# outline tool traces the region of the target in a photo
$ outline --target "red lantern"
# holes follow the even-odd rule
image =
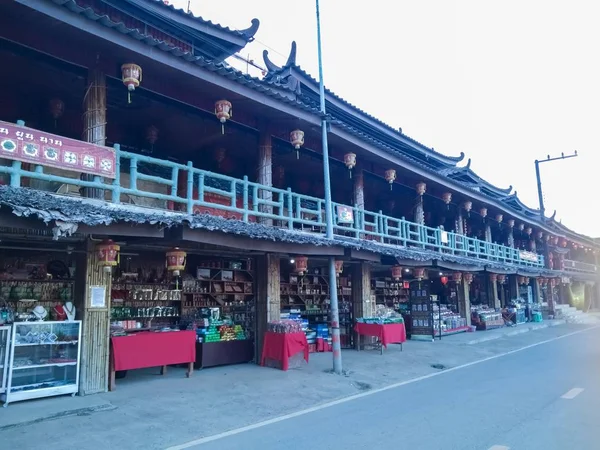
[[[386,181],[390,184],[390,190],[392,190],[392,186],[394,182],[396,179],[396,170],[394,169],[389,169],[385,171],[385,177]]]
[[[218,100],[215,104],[215,114],[222,126],[222,134],[224,134],[224,125],[227,120],[231,119],[232,115],[232,103],[227,100]]]
[[[559,241],[560,247],[565,248],[566,248],[568,243],[566,239],[564,238],[560,238],[560,243]]]
[[[484,207],[480,209],[480,216],[481,214],[482,218],[485,218],[486,217],[488,213],[488,209]]]
[[[520,223],[518,228],[519,228],[520,231],[523,231],[525,227],[525,224],[524,223]]]
[[[525,277],[521,276],[519,276],[518,279],[518,284],[520,285],[524,285],[525,283]]]
[[[498,224],[501,224],[503,219],[503,214],[497,214],[496,216],[496,220]]]
[[[537,231],[536,233],[536,237],[539,241],[540,240],[543,238],[543,232],[541,231]]]
[[[462,273],[458,272],[454,272],[452,275],[452,278],[454,282],[459,283],[462,281]]]
[[[538,280],[540,284],[540,285],[545,286],[547,284],[548,280],[546,278],[542,277],[541,276]]]
[[[112,268],[118,265],[118,257],[120,249],[120,246],[109,239],[104,239],[100,244],[96,245],[96,252],[99,266],[102,266],[105,272],[110,272]]]
[[[186,259],[187,255],[185,251],[180,250],[180,249],[176,247],[166,253],[166,260],[167,270],[173,273],[174,276],[179,276],[181,271],[185,270],[186,263]]]
[[[452,198],[452,194],[450,192],[446,192],[442,194],[442,199],[447,206],[448,210],[449,209],[449,205],[451,202]]]
[[[525,230],[525,231],[527,235],[531,235],[532,233],[532,229],[531,227],[527,227]]]
[[[441,277],[440,278],[440,282],[445,286],[448,282],[448,278],[447,276],[443,276]]]
[[[421,196],[425,194],[426,190],[426,183],[422,182],[416,184],[416,190],[418,195]]]
[[[127,87],[128,91],[128,103],[131,103],[131,99],[130,94],[141,84],[142,80],[142,69],[139,65],[132,63],[128,63],[121,66],[122,76],[122,80],[123,84]]]
[[[471,284],[473,280],[473,274],[471,273],[464,273],[463,278],[464,276],[464,280],[467,284]]]
[[[51,114],[55,121],[61,117],[64,113],[65,106],[63,101],[58,98],[54,98],[50,100],[49,105],[49,110]]]
[[[498,276],[499,275],[491,273],[493,274],[490,274],[490,280],[492,283],[496,283],[498,279]]]
[[[336,260],[335,263],[335,268],[336,276],[338,276],[338,278],[343,271],[343,266],[344,262],[341,260]]]
[[[507,225],[511,228],[513,228],[515,224],[515,220],[514,219],[510,219],[507,221]]]
[[[301,129],[297,129],[290,132],[290,141],[292,145],[296,150],[297,155],[297,159],[299,159],[299,150],[304,144],[304,131],[300,130]]]
[[[352,153],[348,153],[344,155],[344,163],[348,169],[350,174],[350,178],[352,178],[352,170],[356,165],[356,154]]]
[[[391,274],[393,279],[398,280],[402,278],[402,267],[400,266],[393,266],[391,269]]]
[[[300,275],[302,275],[307,272],[308,264],[308,258],[305,256],[297,256],[295,259],[295,272],[296,272]]]
[[[500,274],[497,276],[497,280],[500,284],[504,284],[506,280],[506,275]]]
[[[413,272],[414,277],[419,280],[419,281],[423,279],[425,274],[425,269],[423,268],[415,268]]]
[[[556,278],[550,278],[549,283],[550,281],[550,285],[553,289],[556,286],[557,282]]]
[[[463,203],[463,207],[469,214],[472,209],[472,202],[470,201],[466,201]]]

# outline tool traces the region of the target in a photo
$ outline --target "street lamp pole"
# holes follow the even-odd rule
[[[576,150],[572,155],[566,155],[562,152],[560,157],[555,157],[551,158],[549,154],[546,160],[535,160],[535,168],[536,172],[537,186],[539,202],[540,215],[543,222],[545,219],[545,210],[543,198],[543,194],[540,174],[539,165],[542,163],[571,158],[579,156]]]
[[[318,51],[319,82],[322,141],[324,180],[325,201],[326,235],[327,239],[333,239],[333,210],[331,194],[331,187],[328,150],[327,123],[325,100],[325,95],[323,73],[319,0],[316,0],[317,37]],[[335,270],[335,258],[329,257],[329,281],[330,301],[333,355],[333,371],[337,374],[342,374],[342,365],[339,324],[339,313],[337,293],[337,278]]]

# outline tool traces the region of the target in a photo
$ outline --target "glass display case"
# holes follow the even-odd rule
[[[8,374],[6,390],[0,397],[5,406],[12,402],[36,398],[68,394],[74,395],[78,390],[80,355],[81,321],[43,322],[15,322],[12,327],[12,342],[8,367]]]
[[[0,394],[6,392],[7,379],[10,336],[11,326],[0,326]]]

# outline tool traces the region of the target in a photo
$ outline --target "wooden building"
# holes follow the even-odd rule
[[[477,176],[462,155],[446,156],[378,120],[326,89],[334,218],[334,240],[326,240],[318,82],[297,65],[295,43],[284,66],[276,66],[265,53],[266,75],[258,79],[230,67],[224,60],[245,47],[259,30],[259,20],[253,19],[246,30],[236,31],[189,14],[156,0],[17,0],[1,7],[0,55],[2,59],[0,106],[0,235],[5,251],[23,249],[70,254],[76,266],[74,291],[84,335],[80,393],[104,392],[108,385],[108,354],[113,275],[99,267],[97,243],[110,238],[121,246],[121,266],[137,258],[164,266],[164,253],[176,246],[198,259],[197,268],[222,271],[225,263],[253,275],[235,282],[252,284],[255,355],[268,320],[279,318],[283,307],[326,306],[322,284],[311,293],[294,291],[292,259],[307,256],[311,275],[321,277],[325,259],[332,256],[344,263],[340,294],[349,315],[348,347],[352,345],[351,322],[371,307],[375,273],[385,279],[393,266],[402,266],[408,280],[423,268],[435,279],[456,272],[480,274],[490,306],[499,306],[503,297],[517,295],[519,277],[529,277],[534,291],[567,282],[586,284],[588,303],[598,284],[598,242],[578,234],[523,204],[511,188],[498,188]],[[469,317],[469,281],[455,278],[463,315]],[[106,286],[106,308],[91,307],[89,286]],[[507,295],[494,275],[502,275],[508,282]]]

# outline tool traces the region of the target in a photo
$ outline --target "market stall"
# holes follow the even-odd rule
[[[193,371],[193,367],[196,357],[196,334],[192,331],[171,331],[167,332],[143,332],[111,337],[110,373],[109,390],[115,390],[116,371],[122,371],[155,367],[161,367],[161,374],[166,374],[167,365],[188,364],[188,369],[185,376],[190,377]]]
[[[406,340],[406,330],[402,316],[391,309],[385,307],[381,304],[377,309],[375,317],[371,317],[357,318],[354,330],[358,337],[358,350],[365,346],[362,341],[365,336],[377,338],[377,347],[383,355],[383,348],[387,348],[388,344],[400,344],[402,349],[402,345]]]
[[[292,320],[280,320],[278,321],[269,322],[267,331],[264,336],[261,360],[261,366],[267,366],[277,368],[287,371],[290,365],[295,366],[301,356],[308,364],[309,360],[309,346],[305,335],[299,322]]]

